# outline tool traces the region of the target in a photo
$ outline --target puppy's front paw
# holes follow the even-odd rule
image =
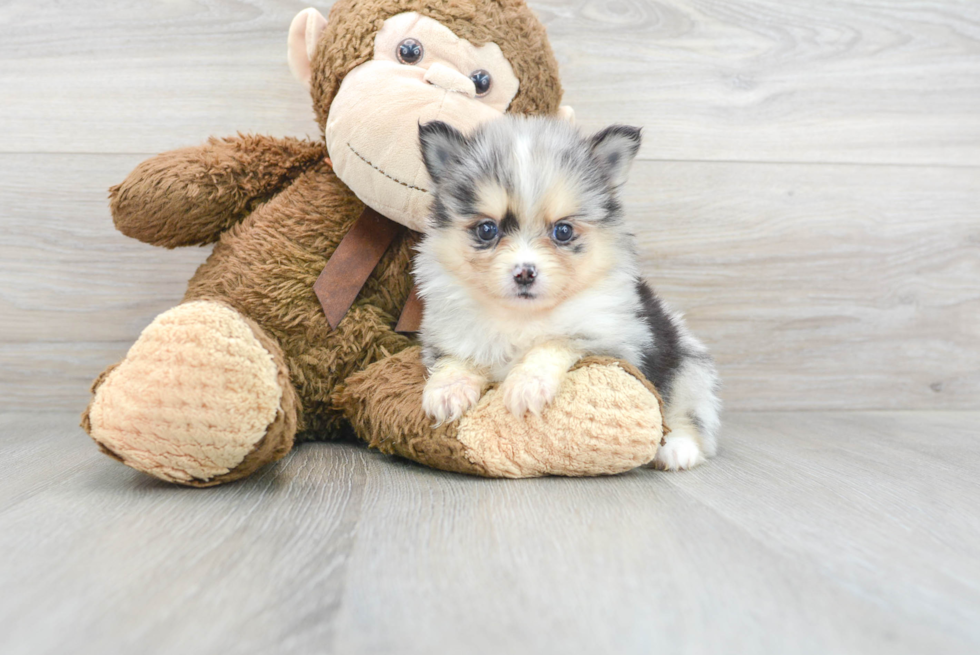
[[[659,448],[652,464],[654,468],[673,471],[690,469],[704,462],[705,457],[697,441],[692,435],[675,432],[666,437],[664,445]]]
[[[427,382],[423,392],[422,402],[423,408],[427,415],[435,420],[435,426],[454,421],[462,417],[464,413],[477,404],[481,396],[483,380],[479,377],[462,370],[452,370],[435,373]]]
[[[504,405],[515,416],[521,419],[528,410],[536,416],[540,415],[545,406],[553,400],[559,389],[562,378],[518,368],[511,371],[502,384],[500,388]]]

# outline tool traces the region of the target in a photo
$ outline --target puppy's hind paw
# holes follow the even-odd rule
[[[705,457],[696,439],[688,434],[675,433],[667,436],[664,445],[659,448],[651,465],[655,469],[674,471],[690,469],[704,462]]]
[[[540,415],[542,411],[556,396],[562,379],[537,373],[515,369],[507,377],[502,384],[500,390],[505,407],[516,417],[521,418],[529,411],[536,416]]]
[[[434,419],[436,427],[457,420],[462,417],[464,413],[477,404],[482,394],[483,380],[477,377],[461,371],[454,371],[450,373],[435,375],[428,380],[423,392],[422,403],[423,409],[430,418]]]

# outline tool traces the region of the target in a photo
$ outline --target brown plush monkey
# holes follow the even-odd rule
[[[216,243],[213,253],[190,281],[183,303],[154,319],[121,362],[107,369],[93,384],[94,397],[82,418],[83,427],[108,455],[163,480],[204,487],[241,478],[290,451],[295,440],[330,439],[349,421],[357,433],[375,446],[439,468],[491,476],[590,475],[627,470],[652,460],[663,431],[656,391],[628,364],[594,358],[581,362],[548,412],[523,422],[509,418],[491,389],[478,407],[456,424],[432,430],[420,408],[424,371],[411,340],[392,329],[411,290],[410,260],[415,234],[387,221],[358,221],[367,205],[404,226],[421,230],[427,210],[427,177],[417,147],[417,124],[438,118],[465,130],[506,111],[559,115],[561,91],[556,64],[542,26],[521,0],[338,0],[327,19],[311,8],[298,15],[290,29],[289,67],[310,87],[324,142],[241,135],[166,153],[144,162],[111,191],[111,208],[117,229],[144,242],[169,247]],[[332,328],[313,288],[328,261],[351,231],[386,231],[390,243],[348,310]]]

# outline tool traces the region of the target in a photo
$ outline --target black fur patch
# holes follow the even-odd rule
[[[654,384],[665,402],[668,401],[673,379],[685,355],[680,342],[680,336],[676,327],[663,307],[659,299],[644,281],[636,280],[636,289],[641,301],[640,317],[646,322],[654,337],[654,347],[644,355],[641,370],[648,380]]]
[[[447,209],[440,196],[436,195],[430,210],[434,226],[441,229],[447,228],[451,226],[453,222]]]
[[[622,206],[614,196],[610,195],[606,199],[603,204],[604,215],[600,222],[603,223],[612,223],[618,221],[622,215]]]
[[[459,208],[461,214],[466,215],[474,213],[474,207],[476,200],[476,195],[472,184],[467,181],[454,184],[448,189],[449,194],[453,197]]]
[[[512,211],[508,208],[503,219],[499,224],[499,228],[502,233],[511,234],[518,231],[519,225],[517,218]]]

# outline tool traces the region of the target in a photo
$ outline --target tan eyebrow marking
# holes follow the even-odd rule
[[[559,180],[552,184],[542,196],[536,212],[548,224],[556,222],[562,219],[576,215],[580,209],[578,196],[563,180]]]
[[[480,213],[499,222],[503,217],[507,209],[508,201],[508,196],[506,190],[498,184],[494,182],[481,182],[477,188],[477,201],[474,208]]]

